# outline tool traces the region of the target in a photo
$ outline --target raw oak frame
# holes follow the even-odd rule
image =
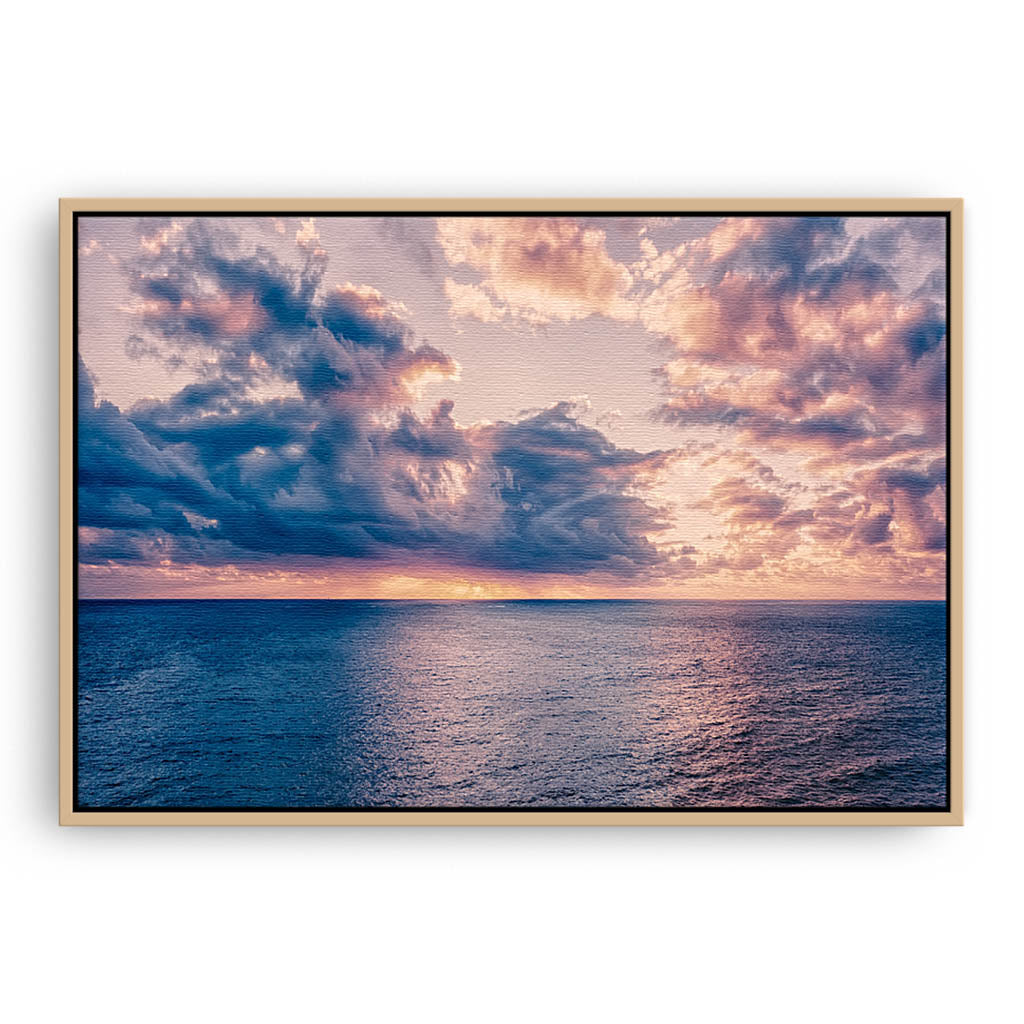
[[[963,825],[963,200],[954,198],[696,199],[485,199],[311,199],[69,198],[60,200],[60,641],[59,820],[62,825],[555,825],[890,825]],[[948,215],[948,440],[947,603],[948,629],[948,809],[939,811],[893,810],[611,810],[543,810],[411,809],[256,811],[171,811],[149,810],[85,811],[74,808],[74,627],[77,590],[74,537],[74,414],[75,267],[74,224],[76,214],[268,213],[336,212],[401,214],[434,211],[489,214],[500,213],[592,212],[668,214],[747,213],[939,213]]]

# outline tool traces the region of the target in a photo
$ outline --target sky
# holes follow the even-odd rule
[[[786,217],[753,217],[354,217],[80,217],[78,240],[78,527],[80,596],[182,597],[942,599],[946,572],[946,226],[943,217]]]

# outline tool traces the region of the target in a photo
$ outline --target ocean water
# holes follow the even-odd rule
[[[946,607],[944,603],[551,601],[459,603],[352,601],[82,601],[79,605],[78,700],[78,799],[82,807],[288,807],[942,807],[946,801]]]

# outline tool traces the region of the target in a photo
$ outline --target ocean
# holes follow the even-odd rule
[[[761,808],[944,807],[947,799],[946,606],[944,602],[499,601],[490,602],[83,600],[78,605],[77,798],[80,808],[326,808],[359,807],[469,808]]]

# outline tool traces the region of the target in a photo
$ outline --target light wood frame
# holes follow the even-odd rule
[[[60,646],[59,821],[68,825],[620,825],[743,825],[888,826],[963,825],[963,200],[887,198],[765,199],[566,199],[562,198],[468,199],[354,199],[78,198],[60,200]],[[253,213],[331,214],[339,212],[394,215],[427,211],[489,214],[566,212],[658,214],[762,213],[766,214],[907,213],[940,213],[948,215],[948,310],[949,411],[948,460],[949,504],[948,538],[949,806],[944,811],[694,810],[442,810],[394,809],[335,811],[76,811],[73,798],[75,566],[73,562],[73,367],[75,334],[73,226],[76,214]]]

